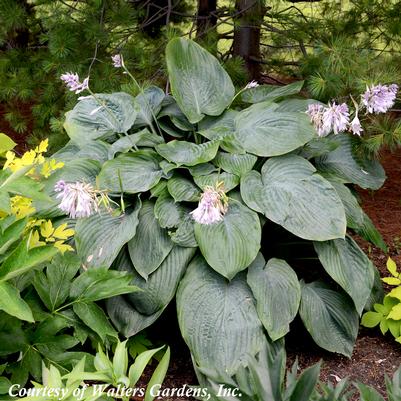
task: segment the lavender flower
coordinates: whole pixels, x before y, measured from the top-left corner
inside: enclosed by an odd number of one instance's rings
[[[57,198],[62,200],[58,207],[72,218],[79,218],[88,217],[94,212],[98,212],[98,206],[96,192],[90,184],[85,184],[80,182],[70,183],[66,183],[62,180],[57,182],[54,188],[56,192],[59,192]]]
[[[358,115],[357,113],[351,122],[349,128],[351,132],[355,135],[356,135],[360,136],[363,131]]]
[[[117,54],[111,57],[112,58],[113,66],[117,68],[121,68],[123,64],[123,59],[121,54]]]
[[[249,89],[254,88],[259,86],[258,82],[254,80],[250,82],[245,86],[244,90],[245,89]]]
[[[65,73],[60,76],[60,79],[65,83],[67,87],[70,91],[74,91],[77,95],[78,94],[87,89],[88,89],[89,85],[89,77],[85,78],[83,82],[82,83],[80,82],[78,74],[69,73]]]
[[[322,121],[323,116],[324,108],[322,105],[318,104],[310,104],[307,111],[306,112],[309,116],[313,125],[318,133],[318,135],[322,137],[327,135],[330,133],[330,129],[329,131],[323,129],[323,119]]]
[[[388,111],[394,104],[398,90],[398,86],[395,84],[388,86],[379,84],[379,85],[368,87],[364,94],[362,96],[362,102],[366,107],[368,113],[384,113]]]
[[[222,220],[224,215],[227,211],[228,208],[227,203],[227,199],[219,183],[216,187],[206,186],[202,195],[197,208],[190,213],[195,221],[200,224],[203,224],[207,225],[216,223]]]
[[[332,105],[329,102],[329,107],[325,108],[322,116],[323,132],[329,132],[333,131],[336,135],[341,132],[343,132],[347,130],[349,122],[349,110],[347,104],[344,103],[337,105],[334,101]]]

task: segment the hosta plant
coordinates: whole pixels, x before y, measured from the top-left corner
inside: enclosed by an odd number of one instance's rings
[[[294,318],[299,316],[316,343],[327,350],[351,356],[361,313],[381,296],[381,287],[376,268],[347,232],[346,227],[385,250],[383,239],[359,205],[351,185],[378,190],[385,180],[385,174],[379,162],[354,157],[352,134],[361,134],[361,121],[366,113],[382,110],[394,101],[396,88],[387,86],[382,94],[372,94],[367,103],[354,101],[353,112],[345,105],[325,105],[298,96],[302,82],[280,88],[251,84],[237,93],[228,75],[215,58],[194,42],[180,38],[169,42],[166,53],[171,95],[156,87],[148,87],[135,98],[125,93],[96,94],[89,91],[66,116],[65,127],[71,141],[53,157],[66,165],[44,180],[44,188],[52,201],[36,201],[34,206],[42,218],[75,217],[75,247],[85,269],[114,269],[133,273],[133,284],[143,291],[107,299],[107,313],[123,336],[129,337],[149,326],[160,316],[176,294],[179,325],[197,366],[233,374],[261,349],[267,336],[276,341],[286,335]],[[66,81],[70,88],[82,87],[78,77],[71,73]],[[120,58],[115,67],[126,69]]]

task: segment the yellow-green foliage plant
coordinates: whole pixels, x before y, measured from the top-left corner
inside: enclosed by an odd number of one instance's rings
[[[374,311],[367,311],[362,317],[361,324],[366,327],[371,328],[379,325],[381,332],[384,334],[389,331],[394,336],[396,341],[401,343],[401,273],[398,271],[396,263],[389,256],[387,263],[387,268],[391,275],[392,276],[383,278],[382,281],[389,285],[396,287],[389,292],[384,298],[382,304],[376,303],[373,307]]]

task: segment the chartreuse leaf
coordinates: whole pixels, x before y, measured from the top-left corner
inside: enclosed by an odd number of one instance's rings
[[[371,261],[359,247],[351,237],[348,236],[344,239],[339,239],[323,242],[314,242],[314,247],[318,255],[319,259],[327,273],[347,292],[354,302],[356,310],[361,314],[366,304],[371,293],[374,281],[374,267]]]
[[[401,320],[401,303],[395,305],[391,310],[387,317],[389,319],[397,320]],[[394,337],[398,337],[398,334],[397,336]]]
[[[241,98],[244,102],[249,103],[256,103],[266,101],[268,100],[273,101],[277,100],[280,98],[296,94],[300,92],[304,84],[304,81],[299,81],[283,86],[265,85],[261,85],[257,87],[249,89],[245,91],[241,94]]]
[[[207,225],[203,224],[195,223],[195,237],[201,252],[210,266],[219,273],[230,280],[240,271],[246,269],[255,258],[260,248],[261,232],[260,222],[257,214],[239,202],[230,199],[228,206],[228,210],[221,221],[216,223]]]
[[[113,372],[117,378],[121,377],[126,375],[128,366],[128,351],[126,345],[127,340],[123,342],[118,342],[114,353],[113,362]]]
[[[230,282],[212,270],[203,258],[199,256],[192,261],[178,289],[177,298],[178,320],[183,337],[189,347],[197,365],[226,373],[231,376],[254,355],[262,348],[265,339],[262,326],[256,311],[252,294],[247,284],[245,274],[239,274]]]
[[[115,133],[125,133],[130,129],[134,122],[137,114],[134,108],[134,101],[133,97],[126,93],[121,92],[110,94],[96,94],[96,97],[87,97],[77,103],[73,110],[67,112],[64,127],[69,137],[76,143],[81,144],[98,139],[104,139],[109,137]]]
[[[82,262],[88,267],[110,267],[112,263],[125,243],[126,243],[134,237],[138,223],[138,216],[140,208],[140,202],[138,202],[134,210],[128,210],[119,216],[114,216],[109,212],[96,213],[89,217],[78,220],[75,229],[75,237],[77,252]]]
[[[390,256],[387,261],[386,266],[388,270],[394,277],[398,277],[399,275],[399,273],[397,271],[397,266],[393,259],[392,260]]]
[[[300,308],[300,314],[302,321],[316,343],[321,347],[329,351],[339,353],[351,358],[352,351],[358,332],[359,318],[350,298],[346,295],[333,290],[321,282],[313,282],[308,284],[303,284],[301,289],[302,293]]]
[[[134,152],[121,154],[112,160],[107,161],[103,166],[98,177],[98,184],[101,189],[119,193],[123,192],[132,194],[147,191],[157,184],[164,173],[159,166],[160,157],[155,152],[148,150],[140,150]]]
[[[234,97],[234,87],[228,74],[222,67],[217,59],[196,43],[190,40],[182,38],[176,38],[169,42],[166,49],[166,59],[169,78],[173,95],[177,103],[188,119],[190,123],[197,123],[206,115],[219,116],[231,103]]]
[[[334,151],[324,154],[316,159],[316,165],[319,172],[337,180],[341,179],[343,183],[351,183],[356,184],[365,189],[379,189],[384,183],[386,176],[383,168],[377,160],[363,160],[357,159],[352,150],[352,139],[350,135],[340,135],[335,139],[341,144]]]
[[[344,208],[340,198],[331,184],[317,173],[313,165],[303,158],[294,155],[269,158],[262,168],[261,176],[256,172],[252,171],[244,176],[241,181],[241,195],[245,203],[250,207],[258,211],[262,211],[267,218],[280,225],[292,233],[302,238],[312,240],[321,241],[338,238],[344,238],[346,230],[346,220]]]
[[[10,137],[3,133],[0,133],[0,155],[1,155],[13,149],[16,145],[16,144]]]
[[[173,247],[173,243],[168,235],[167,230],[162,228],[155,216],[154,209],[154,203],[149,201],[145,201],[142,206],[138,217],[139,221],[136,234],[128,243],[128,250],[136,271],[146,280],[150,274],[154,272],[160,265],[169,253]]]
[[[153,401],[155,397],[152,393],[152,388],[155,388],[158,384],[160,387],[163,382],[167,372],[170,360],[170,349],[168,346],[167,349],[158,365],[152,375],[148,383],[147,389],[145,395],[145,401]]]
[[[164,346],[158,348],[146,351],[139,353],[135,360],[135,362],[130,366],[129,373],[130,387],[134,387],[142,375],[142,374],[149,362],[157,352],[164,348]]]
[[[365,313],[362,317],[361,321],[361,325],[365,327],[372,328],[378,325],[381,321],[383,317],[383,315],[382,314],[377,312],[370,311]]]
[[[289,330],[289,325],[296,315],[298,311],[301,295],[301,288],[296,274],[288,264],[283,260],[274,258],[269,260],[266,265],[263,255],[259,254],[253,263],[249,266],[247,280],[248,283],[256,300],[256,304],[258,315],[268,333],[270,338],[274,341],[284,336]]]
[[[6,282],[0,282],[0,309],[13,316],[25,321],[34,322],[34,319],[30,308],[26,302],[22,299],[18,290],[12,285]]]
[[[58,251],[54,246],[42,246],[29,249],[28,246],[28,239],[24,239],[9,255],[4,261],[0,267],[0,281],[6,281],[25,273],[43,263],[51,259]]]
[[[215,140],[203,143],[198,145],[190,142],[174,140],[164,144],[156,145],[156,151],[162,156],[170,162],[177,164],[175,165],[193,166],[210,161],[215,157],[219,146],[219,140]]]
[[[279,112],[275,111],[276,104],[273,107],[271,103],[261,103],[252,106],[240,112],[235,119],[235,136],[237,140],[247,152],[260,156],[266,157],[282,155],[290,152],[302,146],[314,138],[316,134],[314,129],[310,122],[309,118],[305,113],[293,112]]]

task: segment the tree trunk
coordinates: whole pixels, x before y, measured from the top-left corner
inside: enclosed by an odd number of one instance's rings
[[[244,59],[248,73],[249,79],[256,80],[260,78],[261,69],[261,65],[259,61],[261,59],[260,48],[261,25],[263,20],[264,8],[261,0],[236,0],[236,15],[234,19],[234,33],[233,54]]]
[[[198,0],[198,8],[196,24],[196,38],[200,41],[204,41],[207,35],[215,30],[216,25],[217,21],[216,11],[217,7],[217,0]]]

